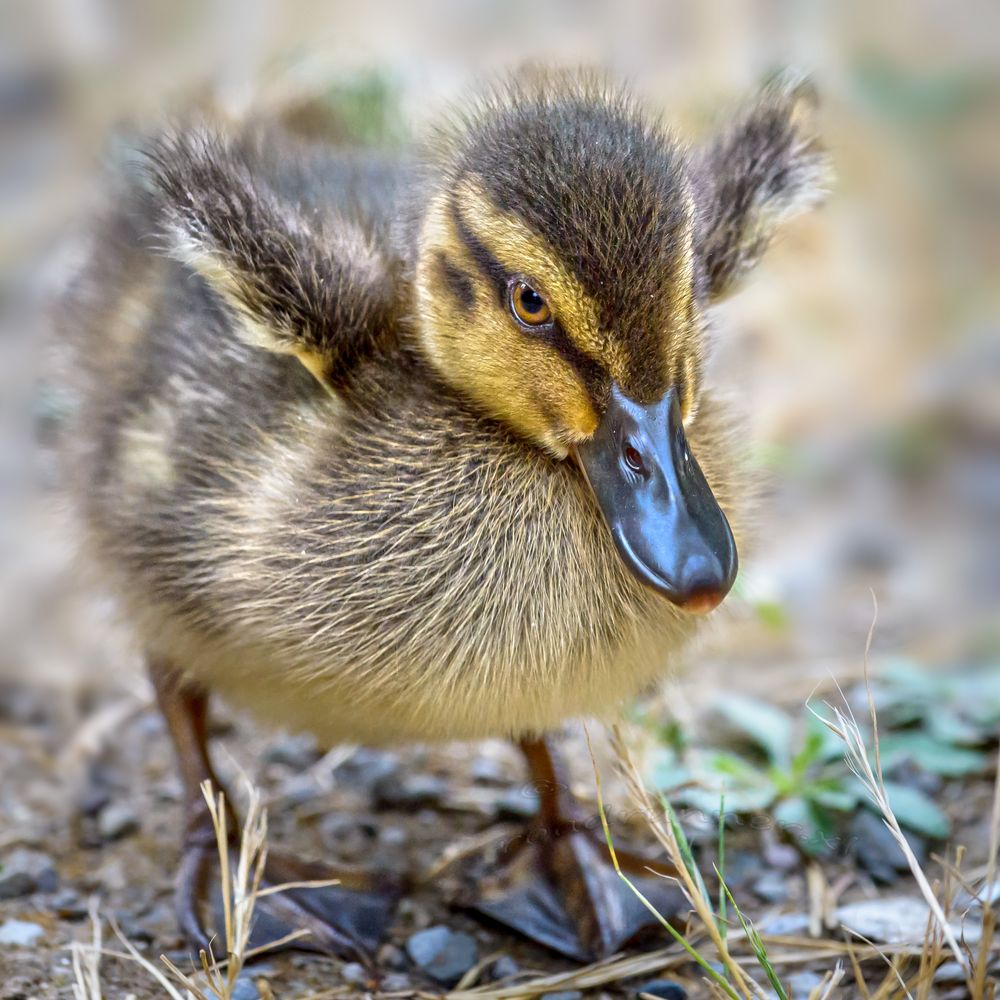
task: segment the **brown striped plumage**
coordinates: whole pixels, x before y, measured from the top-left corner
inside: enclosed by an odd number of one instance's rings
[[[715,494],[738,532],[741,497],[724,418],[702,383],[705,309],[767,240],[777,220],[811,199],[823,162],[797,120],[798,93],[772,89],[727,136],[692,155],[619,92],[586,78],[560,76],[509,85],[456,121],[421,167],[255,139],[184,132],[152,147],[152,190],[138,185],[103,219],[90,259],[63,302],[62,336],[80,375],[75,484],[97,558],[109,573],[146,649],[272,722],[313,731],[326,740],[384,741],[542,732],[571,715],[607,712],[659,676],[692,621],[626,573],[568,449],[594,432],[613,377],[639,400],[679,387],[691,443]],[[558,321],[551,338],[532,338],[511,321],[499,283],[522,272],[543,291]]]

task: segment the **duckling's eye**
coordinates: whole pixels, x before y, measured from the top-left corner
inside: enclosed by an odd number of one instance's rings
[[[538,327],[549,323],[552,317],[551,311],[545,300],[536,290],[523,280],[516,280],[511,283],[509,294],[510,308],[516,319],[522,324],[528,327]]]
[[[633,472],[637,474],[641,474],[645,471],[645,466],[640,452],[636,448],[631,445],[626,444],[623,450],[623,456],[626,466]]]

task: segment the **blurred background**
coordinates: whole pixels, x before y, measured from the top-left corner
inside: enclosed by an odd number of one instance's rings
[[[107,599],[82,583],[51,438],[65,412],[44,383],[44,303],[73,270],[101,172],[125,156],[128,136],[196,108],[236,120],[251,114],[278,116],[295,131],[352,142],[404,145],[480,81],[530,60],[555,65],[594,64],[630,80],[644,100],[696,142],[775,70],[789,66],[812,73],[822,98],[819,125],[834,159],[837,181],[824,208],[789,225],[741,291],[721,308],[711,376],[742,412],[763,489],[753,550],[745,553],[738,588],[664,700],[687,725],[724,689],[799,710],[812,691],[858,680],[876,595],[875,662],[902,661],[945,675],[1000,664],[1000,5],[993,0],[811,0],[699,3],[694,0],[444,0],[410,3],[267,0],[4,0],[0,12],[0,846],[43,843],[70,887],[59,912],[78,922],[50,930],[53,896],[39,897],[37,920],[56,949],[79,932],[87,892],[97,892],[157,948],[174,933],[165,863],[177,840],[179,790],[134,649]],[[496,779],[520,781],[517,759],[498,748],[443,760],[403,751],[402,770],[470,773],[472,784],[450,783],[435,793],[449,812],[399,820],[431,861],[460,827],[470,833],[496,821]],[[281,837],[317,822],[316,793],[354,813],[371,798],[331,782],[334,762],[287,740],[261,757],[237,755],[275,802]],[[993,690],[983,729],[952,728],[946,738],[982,746],[996,736],[1000,691]],[[362,836],[352,826],[322,827],[323,843],[344,857],[346,835],[363,855],[385,818]],[[956,787],[951,797],[985,842],[986,783],[976,797]],[[952,773],[984,772],[986,757],[950,755]],[[584,792],[593,790],[588,757],[578,743],[577,770]],[[248,748],[269,739],[241,721],[235,734]],[[362,779],[385,758],[354,756],[351,766]],[[938,689],[921,688],[926,718],[937,719]],[[99,850],[142,826],[146,836],[100,854]],[[944,766],[940,732],[929,765]],[[52,969],[67,965],[66,951],[53,950]],[[978,680],[965,693],[975,709]]]
[[[64,679],[123,673],[108,630],[94,628],[95,609],[67,569],[65,539],[50,532],[45,496],[58,471],[31,443],[59,407],[36,389],[42,331],[40,303],[73,267],[74,246],[102,166],[115,159],[119,137],[197,107],[232,117],[275,113],[299,131],[364,142],[404,144],[478,81],[524,62],[601,65],[628,79],[648,102],[695,140],[777,68],[790,65],[814,74],[823,100],[820,125],[835,160],[837,183],[824,209],[789,226],[756,273],[722,311],[714,380],[735,398],[749,426],[754,464],[766,477],[757,539],[726,622],[697,653],[699,681],[716,673],[751,687],[808,693],[816,680],[857,670],[875,593],[881,606],[874,647],[941,666],[996,656],[1000,642],[1000,280],[1000,6],[991,2],[761,2],[749,4],[487,0],[402,4],[321,2],[48,0],[30,3],[0,5],[0,535],[0,676]]]

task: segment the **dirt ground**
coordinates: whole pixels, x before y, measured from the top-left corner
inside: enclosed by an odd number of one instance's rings
[[[719,310],[711,376],[744,415],[751,463],[762,484],[754,542],[745,554],[738,590],[664,690],[651,697],[698,735],[719,692],[742,692],[797,711],[810,694],[821,698],[859,680],[874,591],[880,605],[871,661],[901,658],[938,673],[1000,661],[1000,478],[996,458],[1000,444],[1000,224],[996,5],[891,1],[876,7],[754,4],[722,21],[712,5],[504,3],[409,5],[166,3],[134,6],[52,0],[1,20],[0,124],[0,382],[0,862],[19,849],[33,850],[37,887],[0,899],[0,928],[16,920],[35,927],[24,947],[0,942],[0,998],[75,998],[69,942],[88,939],[90,900],[147,956],[183,954],[169,905],[181,821],[179,779],[136,652],[107,598],[85,586],[73,560],[74,526],[59,505],[57,457],[37,439],[58,416],[38,389],[42,304],[64,270],[102,159],[114,155],[115,130],[156,123],[172,112],[202,106],[235,118],[262,107],[304,127],[335,126],[366,141],[403,140],[479,77],[531,59],[599,63],[626,77],[695,139],[776,65],[807,65],[825,97],[821,123],[839,178],[824,210],[791,226],[741,293]],[[269,808],[272,845],[308,856],[431,872],[464,844],[469,853],[406,897],[379,960],[387,991],[441,990],[414,968],[404,948],[413,931],[441,923],[476,939],[484,984],[504,973],[569,969],[572,964],[476,920],[457,904],[477,877],[473,844],[510,837],[531,803],[517,754],[501,743],[331,752],[217,707],[219,772],[236,788],[244,772],[262,791]],[[843,902],[916,895],[908,876],[878,887],[849,849],[812,867],[769,829],[733,829],[726,871],[736,898],[762,926],[803,935],[826,890]],[[261,998],[359,993],[358,971],[328,957],[298,954],[269,957],[252,970]],[[992,773],[935,786],[973,873],[987,864]],[[630,810],[603,736],[597,749],[618,838],[650,849],[650,832]],[[105,997],[164,997],[145,971],[109,956],[102,963]],[[594,777],[578,724],[563,737],[580,797],[594,805]],[[834,960],[826,956],[782,968],[796,997],[807,997]],[[706,989],[690,965],[672,963],[664,975],[700,997]],[[592,991],[630,997],[651,972]],[[945,976],[932,995],[964,996]],[[637,753],[652,752],[648,734],[634,732]],[[711,868],[712,836],[697,848]],[[849,976],[835,996],[855,995]]]

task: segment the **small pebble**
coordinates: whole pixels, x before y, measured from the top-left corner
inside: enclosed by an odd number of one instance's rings
[[[263,756],[266,763],[275,763],[296,771],[301,771],[306,769],[316,762],[318,755],[315,739],[309,736],[299,734],[297,735],[286,735],[277,739],[265,751]]]
[[[512,957],[508,955],[502,955],[493,962],[490,968],[490,973],[493,980],[498,980],[507,978],[516,975],[521,971],[521,967],[517,961]]]
[[[77,892],[68,888],[59,892],[52,898],[51,905],[53,909],[61,919],[72,921],[84,919],[88,914],[88,908]]]
[[[378,832],[377,827],[372,823],[368,823],[350,815],[339,813],[332,813],[325,816],[320,823],[320,836],[323,844],[341,861],[351,861],[370,854]]]
[[[880,818],[868,809],[860,809],[851,822],[850,832],[858,862],[876,881],[885,884],[894,883],[900,873],[908,870],[909,865],[899,846]],[[922,864],[926,856],[926,847],[920,838],[910,833],[903,832],[918,861]]]
[[[260,993],[253,979],[247,975],[241,975],[237,980],[230,995],[231,1000],[260,1000]]]
[[[791,871],[801,867],[801,856],[796,848],[791,845],[779,841],[773,836],[765,838],[764,855],[764,860],[769,867],[778,869],[782,871]]]
[[[766,902],[773,903],[784,902],[788,897],[788,876],[776,871],[767,871],[752,884],[753,891],[758,897]]]
[[[463,932],[455,932],[443,925],[436,925],[411,935],[406,942],[406,949],[414,963],[427,975],[444,985],[454,985],[461,977],[478,960],[478,948],[473,938]]]
[[[80,794],[77,804],[78,811],[82,816],[91,817],[95,816],[111,802],[111,796],[107,789],[91,785],[85,788]]]
[[[36,943],[45,933],[43,928],[37,924],[10,918],[0,926],[0,945],[10,945],[20,947],[28,947]]]
[[[103,839],[109,841],[120,839],[135,832],[139,829],[139,819],[137,813],[130,803],[124,800],[119,800],[112,802],[102,809],[98,817],[98,831]]]
[[[496,758],[481,754],[474,757],[470,770],[471,779],[478,784],[496,785],[505,783],[505,774],[502,765]]]
[[[382,969],[388,969],[400,972],[407,968],[407,962],[405,954],[400,948],[391,943],[385,943],[379,950],[376,957],[377,968]]]
[[[790,1000],[807,1000],[823,982],[823,977],[813,971],[801,971],[787,976],[785,983]]]
[[[362,963],[354,962],[344,963],[340,970],[341,979],[346,983],[359,986],[364,986],[368,983],[370,976],[368,971]]]
[[[40,852],[27,849],[15,849],[0,860],[0,899],[16,898],[36,892],[54,892],[58,887],[58,876],[51,858]]]
[[[933,981],[940,984],[961,983],[965,981],[966,977],[965,969],[956,961],[949,961],[941,964],[934,973]]]
[[[634,994],[637,998],[644,994],[668,1000],[686,1000],[687,994],[685,989],[676,982],[665,979],[653,979],[637,987]]]
[[[367,792],[371,792],[376,784],[381,780],[387,780],[398,774],[399,768],[398,756],[390,752],[361,748],[334,770],[338,785]]]
[[[760,929],[768,934],[779,936],[800,934],[807,931],[809,924],[809,917],[803,913],[791,913],[789,914],[780,914],[762,924]]]
[[[281,785],[280,792],[280,797],[286,806],[297,806],[313,801],[319,793],[320,789],[313,775],[307,772],[292,773]]]
[[[542,994],[541,1000],[582,1000],[583,995],[581,991],[568,990],[570,991],[559,991]]]
[[[403,778],[394,773],[376,781],[373,793],[376,807],[382,808],[414,810],[426,806],[438,804],[447,792],[447,783],[441,778],[428,774],[419,774],[409,775]]]
[[[411,979],[405,974],[397,972],[393,972],[385,975],[381,978],[380,987],[380,992],[389,993],[400,993],[412,990],[413,986]]]
[[[537,792],[529,786],[517,786],[506,791],[496,799],[496,806],[498,818],[502,820],[519,820],[533,817],[538,811],[539,801]]]

